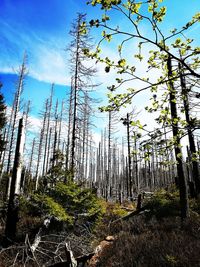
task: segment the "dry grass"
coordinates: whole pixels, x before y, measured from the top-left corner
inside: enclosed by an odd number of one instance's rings
[[[131,267],[160,266],[178,266],[183,267],[196,266],[200,266],[200,219],[195,216],[190,219],[181,226],[179,217],[164,219],[161,221],[157,221],[155,217],[148,221],[147,222],[144,216],[139,216],[127,222],[121,223],[121,230],[117,235],[117,237],[112,246],[109,247],[103,254],[99,263],[99,267],[106,267],[104,266],[117,267]]]

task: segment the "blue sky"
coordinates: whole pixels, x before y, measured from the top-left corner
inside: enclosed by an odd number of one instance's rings
[[[14,83],[16,79],[15,73],[22,61],[24,50],[28,55],[28,64],[29,74],[26,79],[23,96],[26,100],[31,99],[33,108],[34,115],[41,109],[45,99],[49,94],[52,81],[56,83],[56,97],[61,98],[65,96],[67,87],[70,83],[70,77],[68,67],[67,54],[64,50],[69,43],[70,39],[69,34],[71,23],[76,17],[77,12],[88,13],[88,20],[99,15],[100,9],[87,6],[85,0],[0,0],[0,79],[4,85],[3,91],[6,97],[6,101],[10,104],[12,100],[12,94],[15,90]],[[200,4],[198,0],[166,0],[165,3],[168,7],[167,20],[161,27],[166,30],[183,25],[196,12],[200,11]],[[188,33],[189,37],[195,37],[198,42],[200,37],[200,28],[194,28]],[[114,47],[115,41],[108,46],[104,48],[106,53],[115,55]],[[113,13],[113,25],[123,21]],[[106,87],[103,83],[99,90],[102,94]],[[110,74],[104,74],[104,79],[108,80]],[[100,37],[94,36],[97,40]]]
[[[12,71],[12,68],[17,68],[22,60],[24,51],[26,51],[28,55],[29,74],[36,79],[59,83],[63,84],[68,82],[67,77],[65,79],[67,62],[66,61],[66,54],[64,50],[68,42],[69,36],[68,34],[72,20],[76,17],[76,13],[84,9],[82,5],[81,6],[82,1],[42,0],[44,1],[36,0],[0,0],[0,52],[1,56],[0,63],[0,72],[8,72]],[[55,69],[60,69],[56,73]],[[52,77],[52,73],[54,73],[54,77]]]
[[[66,92],[70,81],[70,77],[68,67],[68,55],[65,50],[66,46],[69,44],[70,38],[69,33],[72,21],[76,18],[78,12],[86,12],[88,8],[84,1],[64,0],[14,0],[0,0],[0,79],[3,83],[3,91],[6,101],[9,105],[12,103],[13,95],[15,91],[15,85],[17,78],[16,73],[19,67],[22,62],[24,51],[26,51],[28,58],[27,62],[28,68],[28,74],[25,80],[23,98],[26,100],[31,99],[32,103],[32,114],[36,115],[43,105],[45,99],[49,94],[52,81],[56,84],[55,89],[55,97],[60,99],[66,96]]]

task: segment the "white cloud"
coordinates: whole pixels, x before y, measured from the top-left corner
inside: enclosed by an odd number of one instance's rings
[[[12,27],[7,23],[0,20],[1,31],[0,46],[0,51],[2,54],[0,61],[0,71],[4,73],[15,73],[17,68],[21,64],[24,51],[26,51],[28,56],[28,63],[29,75],[41,81],[59,84],[63,85],[70,84],[69,74],[67,74],[67,62],[65,61],[66,55],[64,51],[65,44],[62,39],[58,39],[54,40],[49,38],[38,35],[36,32],[25,29],[24,28],[22,32],[19,25],[12,25]]]
[[[29,116],[28,122],[29,124],[28,123],[28,128],[27,130],[34,134],[38,134],[40,131],[42,123],[42,119],[34,117],[35,116]]]
[[[38,80],[53,83],[59,84],[63,85],[70,84],[70,77],[69,73],[67,76],[66,67],[66,63],[64,60],[64,56],[60,52],[53,49],[48,49],[44,46],[43,45],[39,46],[38,51],[36,58],[33,58],[30,64],[30,68],[29,75]]]

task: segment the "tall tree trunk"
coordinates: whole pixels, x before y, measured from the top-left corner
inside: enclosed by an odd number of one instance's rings
[[[73,103],[74,101],[73,108],[73,117],[72,134],[72,138],[71,157],[71,163],[72,175],[72,179],[74,179],[75,165],[75,154],[76,136],[76,132],[77,114],[77,101],[79,85],[78,73],[79,65],[79,58],[80,40],[80,30],[81,16],[78,16],[77,27],[76,46],[76,52],[75,65],[74,84],[74,96]]]
[[[167,62],[167,67],[169,80],[168,84],[169,94],[169,101],[171,113],[172,128],[173,138],[175,143],[174,146],[175,156],[177,164],[176,163],[177,169],[178,179],[179,185],[180,199],[181,213],[181,217],[183,220],[189,216],[189,215],[188,193],[186,180],[183,168],[182,155],[181,145],[178,126],[178,122],[179,120],[177,112],[176,99],[176,89],[174,88],[174,84],[172,78],[173,78],[172,69],[172,65],[170,56],[169,55]]]
[[[18,132],[16,148],[15,155],[13,170],[11,183],[9,199],[6,224],[5,233],[5,235],[7,240],[12,242],[15,240],[16,232],[16,227],[18,220],[19,200],[18,198],[20,194],[21,173],[22,171],[22,162],[24,143],[25,138],[23,125],[23,121],[22,117],[19,121],[19,125]]]
[[[192,158],[192,161],[190,162],[192,165],[192,173],[194,184],[195,182],[196,195],[199,195],[200,193],[200,175],[199,170],[198,161],[193,159],[193,157],[195,158],[197,157],[196,152],[197,152],[196,149],[193,132],[192,131],[192,126],[193,128],[192,122],[190,118],[190,111],[188,95],[188,90],[186,86],[186,83],[184,75],[183,77],[182,69],[180,63],[179,64],[180,77],[182,93],[184,109],[185,111],[185,116],[187,124],[187,130],[189,142],[189,146]]]
[[[56,154],[57,152],[56,148],[57,150],[58,133],[57,135],[58,119],[58,101],[57,99],[55,110],[55,123],[54,136],[53,151],[52,166],[53,168],[56,164],[57,160]]]
[[[26,66],[25,63],[26,59],[26,55],[25,53],[22,65],[20,71],[19,78],[17,86],[17,90],[16,91],[14,103],[13,118],[11,130],[10,144],[9,149],[8,159],[7,166],[7,173],[11,172],[10,171],[11,162],[13,151],[13,145],[15,133],[15,129],[17,120],[17,116],[19,112],[20,106],[20,101],[21,95],[23,88],[23,83],[26,70]]]
[[[109,111],[109,115],[108,128],[108,165],[107,163],[108,169],[107,173],[106,190],[106,200],[108,200],[109,193],[109,189],[111,185],[110,182],[111,184],[111,178],[110,180],[111,174],[111,129],[112,121],[111,123],[112,118],[112,116],[111,118],[112,113],[113,112]]]
[[[45,138],[44,156],[43,168],[42,175],[44,176],[47,172],[49,167],[48,164],[49,149],[48,144],[50,136],[50,129],[51,115],[52,105],[54,89],[54,84],[52,84],[51,89],[49,104],[47,107],[46,115],[47,117],[47,124]]]
[[[64,101],[62,101],[61,110],[60,119],[59,120],[59,124],[58,139],[57,150],[60,151],[61,138],[62,126],[63,117],[64,105]]]
[[[6,127],[4,130],[3,139],[4,144],[5,142],[5,149],[1,151],[0,152],[0,181],[1,179],[1,178],[3,170],[4,158],[6,146],[6,144],[7,138],[6,140],[7,135],[7,131],[8,131]]]
[[[11,177],[10,173],[11,169],[11,162],[13,154],[14,144],[15,134],[15,130],[17,121],[17,117],[19,113],[20,105],[20,101],[21,95],[23,88],[23,84],[24,78],[26,71],[26,64],[25,66],[26,58],[26,54],[24,54],[23,62],[21,66],[19,77],[17,85],[17,89],[15,95],[15,97],[13,105],[13,114],[11,114],[12,120],[11,130],[11,134],[9,142],[8,158],[7,165],[7,174],[9,174],[9,179],[8,177],[6,188],[6,193],[8,197],[10,192]]]
[[[127,113],[126,123],[127,129],[127,136],[128,152],[128,172],[129,188],[129,194],[131,201],[133,197],[132,192],[132,186],[133,188],[132,181],[132,167],[131,156],[130,141],[130,124],[129,113]]]
[[[138,168],[138,162],[137,147],[137,135],[135,131],[134,133],[134,149],[135,153],[134,157],[135,165],[135,184],[137,188],[137,192],[139,193],[140,187],[139,175]]]
[[[5,149],[3,154],[1,163],[3,167],[4,170],[5,168],[5,162],[7,154],[7,151],[9,154],[9,149],[10,143],[9,145],[10,140],[9,135],[12,129],[13,123],[14,113],[15,105],[15,101],[13,101],[12,107],[11,111],[9,115],[10,115],[10,117],[7,130],[6,133],[6,139],[5,137],[6,142]],[[3,171],[2,169],[1,177],[2,177]],[[8,182],[7,185],[9,184]]]
[[[38,188],[39,182],[39,178],[40,166],[42,154],[43,144],[44,136],[46,125],[47,116],[48,106],[48,100],[47,98],[45,105],[45,111],[44,115],[42,128],[40,134],[40,138],[38,150],[38,155],[36,169],[36,173],[35,178],[36,176],[36,181],[35,190],[39,189]]]
[[[71,79],[71,83],[70,96],[69,103],[68,120],[68,125],[67,136],[66,153],[66,174],[67,176],[67,171],[69,168],[71,164],[70,161],[70,153],[71,149],[70,151],[71,141],[72,141],[71,138],[71,127],[73,111],[72,112],[73,106],[73,91],[74,93],[73,87],[73,83]],[[67,180],[67,177],[66,178]]]
[[[52,126],[49,131],[48,141],[47,152],[47,159],[46,168],[46,172],[47,174],[50,168],[51,153],[51,145],[52,131]]]
[[[30,160],[28,168],[29,173],[32,174],[32,168],[33,162],[33,158],[35,146],[35,138],[33,138],[32,145],[31,153]]]

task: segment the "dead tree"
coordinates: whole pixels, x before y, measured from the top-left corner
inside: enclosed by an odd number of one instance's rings
[[[3,94],[0,91],[0,164],[2,164],[2,159],[4,152],[5,154],[6,138],[7,134],[7,130],[5,126],[6,126],[6,106],[5,106]],[[0,177],[2,171],[3,165],[1,165],[0,168]],[[2,84],[0,81],[0,89],[1,91]]]
[[[64,107],[64,101],[63,99],[61,107],[61,111],[59,121],[59,126],[58,135],[57,150],[60,151],[61,136],[62,130],[63,117]]]
[[[188,93],[189,95],[189,90],[186,85],[186,81],[184,76],[183,75],[183,70],[180,64],[179,62],[180,79],[181,85],[181,94],[182,94],[184,110],[185,114],[185,118],[187,123],[187,131],[189,143],[189,146],[191,154],[191,158],[195,157],[190,162],[192,165],[192,172],[193,180],[195,184],[195,187],[196,195],[199,195],[200,193],[200,176],[198,162],[199,161],[195,160],[196,156],[196,149],[194,137],[193,132],[194,125],[193,124],[192,119],[190,115],[190,109],[189,100]]]
[[[74,71],[74,83],[73,90],[74,88],[73,101],[73,114],[72,133],[72,137],[71,156],[71,167],[73,174],[75,170],[75,149],[76,135],[76,131],[77,111],[77,101],[79,86],[79,70],[80,60],[79,56],[80,48],[80,40],[81,36],[80,31],[80,25],[82,20],[82,16],[80,15],[78,16],[77,25],[75,26],[75,30],[72,32],[75,39],[73,43],[76,47],[75,54],[75,67],[73,71]]]
[[[13,122],[14,110],[15,105],[15,101],[14,100],[12,106],[11,110],[8,115],[9,115],[10,118],[6,129],[5,142],[6,140],[5,149],[2,156],[1,164],[3,168],[1,174],[2,177],[3,171],[5,169],[5,165],[7,164],[5,164],[7,153],[5,152],[8,152],[9,142],[9,134],[10,134],[13,123],[11,122]]]
[[[70,33],[73,39],[70,44],[69,49],[71,53],[71,60],[70,65],[71,63],[72,84],[71,89],[73,89],[72,108],[73,108],[72,115],[73,113],[72,122],[71,145],[70,149],[71,151],[71,157],[70,168],[72,172],[72,179],[74,178],[76,165],[76,153],[77,149],[76,148],[77,128],[79,120],[78,115],[78,106],[80,102],[81,97],[84,96],[84,90],[89,87],[92,87],[91,83],[91,79],[96,71],[92,66],[88,66],[88,60],[89,60],[86,56],[84,52],[85,49],[90,49],[91,47],[90,42],[90,38],[88,34],[84,35],[82,33],[82,29],[81,25],[85,20],[85,14],[80,14],[79,12],[77,19],[73,24]]]
[[[58,126],[58,99],[56,102],[55,111],[54,118],[55,122],[54,129],[54,134],[53,149],[52,164],[52,169],[56,164],[56,156],[57,150],[58,134],[58,128],[57,130]]]
[[[13,155],[14,145],[15,136],[15,132],[17,121],[17,117],[19,113],[20,107],[20,102],[21,96],[23,89],[23,84],[25,75],[27,70],[26,65],[26,54],[24,54],[23,62],[20,68],[18,81],[17,83],[17,87],[14,100],[13,107],[13,112],[11,115],[10,133],[8,149],[8,155],[6,173],[8,174],[10,174],[11,168],[11,163]],[[7,181],[6,190],[6,195],[9,196],[10,185],[11,181],[11,176],[9,175],[9,177]]]
[[[49,167],[48,161],[50,156],[50,150],[48,145],[49,143],[49,139],[51,138],[50,133],[51,116],[52,106],[53,96],[54,88],[54,84],[52,84],[51,89],[50,97],[49,102],[49,106],[48,104],[46,115],[47,115],[47,119],[45,137],[44,155],[43,169],[42,173],[43,177],[48,171]]]
[[[40,139],[39,141],[38,154],[36,167],[35,182],[35,188],[37,191],[39,183],[40,166],[42,154],[43,146],[44,136],[46,125],[47,118],[48,106],[48,100],[47,98],[45,105],[45,111],[43,119],[43,123],[40,134]]]
[[[71,140],[72,121],[73,111],[73,83],[71,78],[71,82],[70,95],[69,100],[68,117],[68,122],[67,135],[66,152],[66,174],[67,172],[67,171],[70,167],[71,166],[70,157]]]
[[[33,157],[34,153],[35,145],[36,138],[33,138],[31,152],[30,159],[28,167],[28,171],[31,175],[32,171],[33,161]]]
[[[13,107],[13,118],[11,128],[11,134],[9,142],[8,159],[7,164],[7,168],[6,172],[8,173],[10,172],[11,162],[13,151],[13,145],[15,133],[16,124],[17,122],[17,118],[20,108],[20,100],[23,88],[23,84],[25,75],[27,70],[26,65],[26,53],[24,56],[23,62],[20,68],[19,79],[18,77],[17,87],[16,91],[15,96]]]
[[[127,131],[127,136],[128,152],[128,172],[129,188],[129,194],[131,201],[133,197],[132,192],[133,183],[132,182],[132,163],[131,154],[130,137],[130,120],[129,116],[130,116],[128,112],[127,115],[126,121]]]
[[[16,232],[16,227],[18,219],[19,200],[18,198],[20,194],[21,174],[22,171],[23,157],[24,142],[25,138],[24,131],[23,121],[22,117],[19,121],[19,125],[18,132],[16,148],[15,155],[13,170],[12,176],[11,183],[9,198],[8,207],[6,224],[5,233],[6,238],[8,242],[12,242],[15,240]]]

